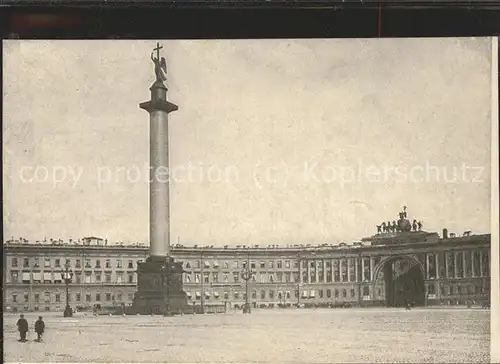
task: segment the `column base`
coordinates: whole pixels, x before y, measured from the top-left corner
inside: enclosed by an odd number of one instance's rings
[[[170,257],[153,257],[148,258],[145,262],[139,264],[137,269],[138,279],[138,289],[135,295],[131,309],[128,314],[153,315],[163,315],[167,316],[172,315],[188,313],[192,313],[192,307],[188,305],[188,299],[186,294],[182,288],[182,274],[183,272],[182,263],[176,262]]]

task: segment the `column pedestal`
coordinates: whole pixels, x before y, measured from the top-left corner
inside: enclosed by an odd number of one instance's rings
[[[182,263],[175,262],[173,258],[149,257],[146,261],[138,264],[137,272],[138,276],[138,289],[135,294],[131,313],[136,314],[173,315],[177,314],[192,313],[192,306],[188,306],[188,299],[186,294],[182,288],[182,276],[183,272]]]

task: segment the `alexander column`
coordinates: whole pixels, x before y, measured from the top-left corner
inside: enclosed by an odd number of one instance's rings
[[[151,314],[161,314],[182,313],[187,303],[187,298],[182,289],[182,263],[176,263],[170,255],[169,174],[168,113],[178,110],[178,106],[167,100],[167,88],[164,83],[166,81],[167,69],[165,58],[160,56],[159,50],[163,48],[158,42],[151,55],[156,79],[150,88],[151,94],[151,100],[140,104],[140,108],[148,112],[150,121],[150,210],[149,214],[150,246],[150,257],[143,263],[138,264],[138,290],[134,298],[134,313]]]
[[[159,52],[162,47],[157,42],[156,53],[156,59],[151,53],[151,58],[155,66],[155,70],[156,80],[150,88],[151,94],[151,100],[140,104],[140,108],[146,110],[150,115],[150,234],[150,255],[153,257],[163,257],[169,254],[170,239],[169,192],[169,183],[168,179],[169,161],[168,124],[168,113],[178,110],[178,106],[172,103],[167,100],[167,88],[164,83],[166,79],[167,70],[165,58],[159,56]]]

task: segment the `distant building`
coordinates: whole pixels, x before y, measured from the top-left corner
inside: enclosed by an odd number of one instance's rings
[[[378,238],[340,246],[324,244],[316,246],[280,246],[195,247],[172,246],[172,255],[184,265],[184,289],[193,305],[226,304],[228,308],[242,306],[245,301],[246,287],[241,272],[248,269],[255,273],[248,285],[249,301],[254,308],[300,305],[313,306],[361,306],[378,305],[397,306],[410,299],[421,305],[452,305],[490,301],[490,235],[472,235],[468,232],[460,237],[440,238],[435,234],[415,232],[404,235],[389,236],[386,240]],[[75,274],[69,288],[69,300],[72,307],[88,311],[96,304],[109,307],[132,303],[137,283],[136,270],[138,261],[144,261],[150,252],[146,245],[108,244],[106,240],[91,237],[69,242],[55,241],[32,243],[23,240],[9,241],[4,244],[4,311],[63,311],[65,304],[65,288],[60,272],[68,264]]]

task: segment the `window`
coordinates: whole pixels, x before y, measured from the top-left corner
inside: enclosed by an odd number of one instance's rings
[[[40,301],[40,296],[38,293],[34,295],[34,301],[35,303],[39,303]]]
[[[100,283],[101,281],[101,275],[100,273],[96,273],[95,275],[96,281],[96,283]]]
[[[36,257],[34,259],[34,266],[35,268],[39,268],[40,267],[39,260],[39,259],[40,258]]]
[[[273,274],[269,274],[269,282],[272,283],[274,282],[274,278]]]
[[[261,269],[265,269],[265,262],[263,261],[260,262],[260,267]]]
[[[25,303],[29,302],[29,295],[26,291],[24,294],[24,301]]]
[[[101,269],[99,268],[101,268],[101,264],[99,259],[97,260],[96,260],[95,264],[95,268]]]
[[[279,282],[283,282],[283,274],[280,272],[278,272],[277,275],[277,281]]]
[[[19,272],[11,272],[10,274],[11,282],[14,283],[18,283],[19,278],[18,273]]]
[[[331,296],[331,291],[332,290],[328,289],[327,288],[326,293],[327,298],[330,298]]]
[[[58,303],[60,302],[60,294],[56,293],[55,296],[55,302]]]
[[[239,273],[235,272],[233,274],[233,278],[234,282],[239,282]]]
[[[76,284],[81,284],[81,272],[76,272],[75,276],[76,278]]]
[[[355,290],[353,289],[350,290],[351,298],[354,298],[355,296]]]
[[[76,259],[75,262],[75,268],[81,268],[81,261],[80,259]]]
[[[228,282],[228,275],[229,274],[225,273],[223,275],[224,282]]]
[[[71,266],[71,260],[70,259],[66,259],[65,261],[65,265],[67,266]]]
[[[185,281],[186,283],[190,283],[191,281],[191,275],[189,274],[185,274]]]
[[[270,268],[274,268],[274,262],[273,261],[269,261],[268,263],[268,267]]]
[[[23,267],[25,268],[29,268],[30,264],[29,263],[29,258],[24,258],[23,261]]]
[[[236,268],[237,270],[238,266],[238,261],[234,261],[233,264],[233,268]]]
[[[266,297],[266,292],[263,290],[261,290],[261,299],[265,299]]]
[[[100,293],[96,293],[96,300],[98,303],[101,299],[101,297]]]
[[[134,260],[129,260],[128,263],[128,267],[129,269],[133,269],[134,268],[133,261]]]
[[[122,264],[122,260],[120,259],[118,259],[117,262],[117,268],[121,269],[123,268]]]
[[[91,282],[91,272],[85,272],[85,282],[86,284],[90,284]]]
[[[256,264],[257,263],[253,262],[251,264],[251,269],[255,269],[256,268]]]
[[[185,267],[188,269],[192,268],[191,267],[190,263],[188,262],[187,261]]]
[[[218,281],[218,273],[214,273],[212,274],[213,282],[217,283]]]
[[[319,291],[319,298],[323,298],[323,291],[321,288]]]
[[[279,260],[277,262],[277,267],[278,269],[282,269],[282,262],[283,261]]]
[[[196,273],[195,276],[195,283],[200,283],[200,274]]]
[[[50,303],[50,292],[45,292],[45,303]]]
[[[60,259],[55,259],[55,266],[56,268],[60,268]]]
[[[224,299],[227,300],[229,299],[229,293],[228,292],[224,292]]]
[[[80,293],[76,293],[76,301],[79,302],[81,301],[81,294]]]
[[[122,284],[123,280],[123,273],[119,272],[121,273],[116,273],[116,280],[118,284]]]
[[[14,267],[18,267],[18,259],[16,257],[12,257],[14,258],[11,258],[11,266]]]
[[[203,262],[205,268],[210,268],[210,262],[206,260]]]
[[[107,283],[111,283],[112,278],[111,273],[106,273],[105,276],[105,282]]]
[[[236,291],[236,293],[235,291],[233,295],[234,299],[239,299],[239,292]]]
[[[290,268],[290,262],[291,261],[287,260],[285,262],[285,268]]]
[[[274,299],[274,293],[276,293],[272,290],[270,290],[269,293],[269,297],[270,299]]]
[[[111,267],[111,261],[110,259],[106,259],[105,262],[105,267],[106,269],[110,269]]]
[[[106,301],[111,301],[111,293],[106,293],[105,296]]]
[[[363,296],[369,296],[370,292],[369,294],[369,287],[367,286],[363,286]]]
[[[256,299],[257,297],[257,293],[254,289],[252,292],[252,299]]]
[[[51,267],[51,262],[50,258],[45,258],[44,261],[44,267]]]
[[[120,302],[122,301],[123,297],[123,296],[122,292],[118,292],[117,296],[117,300]]]
[[[435,285],[433,284],[429,284],[428,287],[428,294],[430,295],[434,295],[435,293]]]
[[[344,289],[343,288],[342,293],[343,298],[346,298],[347,296],[347,291],[348,290]]]
[[[293,264],[294,268],[299,268],[299,261],[294,261]]]
[[[339,297],[339,293],[338,289],[335,289],[334,294],[335,298],[338,298]]]
[[[204,273],[204,283],[209,283],[209,275],[208,273]]]
[[[128,283],[134,283],[134,275],[131,273],[129,273],[128,276]]]
[[[90,259],[86,259],[85,262],[85,268],[91,268],[91,261]]]
[[[227,269],[229,268],[229,263],[230,262],[226,261],[224,263],[224,268]]]
[[[12,302],[16,303],[17,301],[17,293],[12,293]]]
[[[288,283],[291,281],[291,274],[290,272],[286,272],[285,275],[285,282]]]
[[[91,302],[91,295],[92,294],[88,293],[86,295],[86,302]]]

